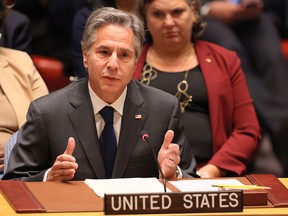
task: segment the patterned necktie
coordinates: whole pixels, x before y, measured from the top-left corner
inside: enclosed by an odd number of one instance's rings
[[[116,138],[114,130],[113,123],[114,108],[113,108],[109,106],[105,106],[100,112],[101,115],[105,122],[105,126],[102,132],[100,138],[99,142],[100,141],[102,156],[106,173],[106,178],[111,178],[113,170],[117,148]]]

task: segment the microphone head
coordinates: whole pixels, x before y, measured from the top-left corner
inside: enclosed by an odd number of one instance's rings
[[[149,139],[149,137],[148,133],[144,130],[143,129],[140,133],[141,138],[144,142],[145,141],[148,139]]]

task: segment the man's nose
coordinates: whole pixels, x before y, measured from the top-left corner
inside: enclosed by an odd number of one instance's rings
[[[110,70],[114,70],[118,69],[119,65],[118,62],[118,58],[117,53],[112,53],[112,54],[109,59],[107,65],[108,69]]]

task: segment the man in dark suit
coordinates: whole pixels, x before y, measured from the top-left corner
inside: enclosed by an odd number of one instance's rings
[[[117,142],[117,149],[112,178],[133,177],[159,177],[159,173],[150,148],[141,138],[141,131],[146,130],[150,137],[149,142],[158,156],[158,160],[165,179],[175,179],[181,176],[190,177],[195,175],[195,160],[187,142],[180,119],[181,114],[177,98],[169,94],[142,84],[132,79],[132,75],[139,57],[144,37],[144,30],[141,21],[135,16],[113,8],[102,8],[93,12],[87,22],[82,39],[83,59],[84,65],[88,72],[88,77],[75,82],[61,90],[50,94],[31,103],[27,116],[27,123],[20,129],[17,142],[11,153],[6,174],[3,179],[19,178],[25,181],[55,181],[80,180],[90,178],[106,178],[106,172],[99,139],[105,124],[100,114],[103,107],[109,106],[114,108],[114,121],[113,125]]]

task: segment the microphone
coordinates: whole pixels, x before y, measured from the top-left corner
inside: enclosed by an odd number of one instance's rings
[[[147,143],[149,146],[151,150],[155,161],[157,165],[158,170],[160,173],[163,183],[164,188],[164,192],[167,192],[166,185],[166,180],[164,176],[161,168],[157,159],[156,154],[152,146],[149,141],[148,142],[149,137],[148,133],[146,131],[142,130],[140,133],[141,135],[141,139],[146,142],[147,142]]]

